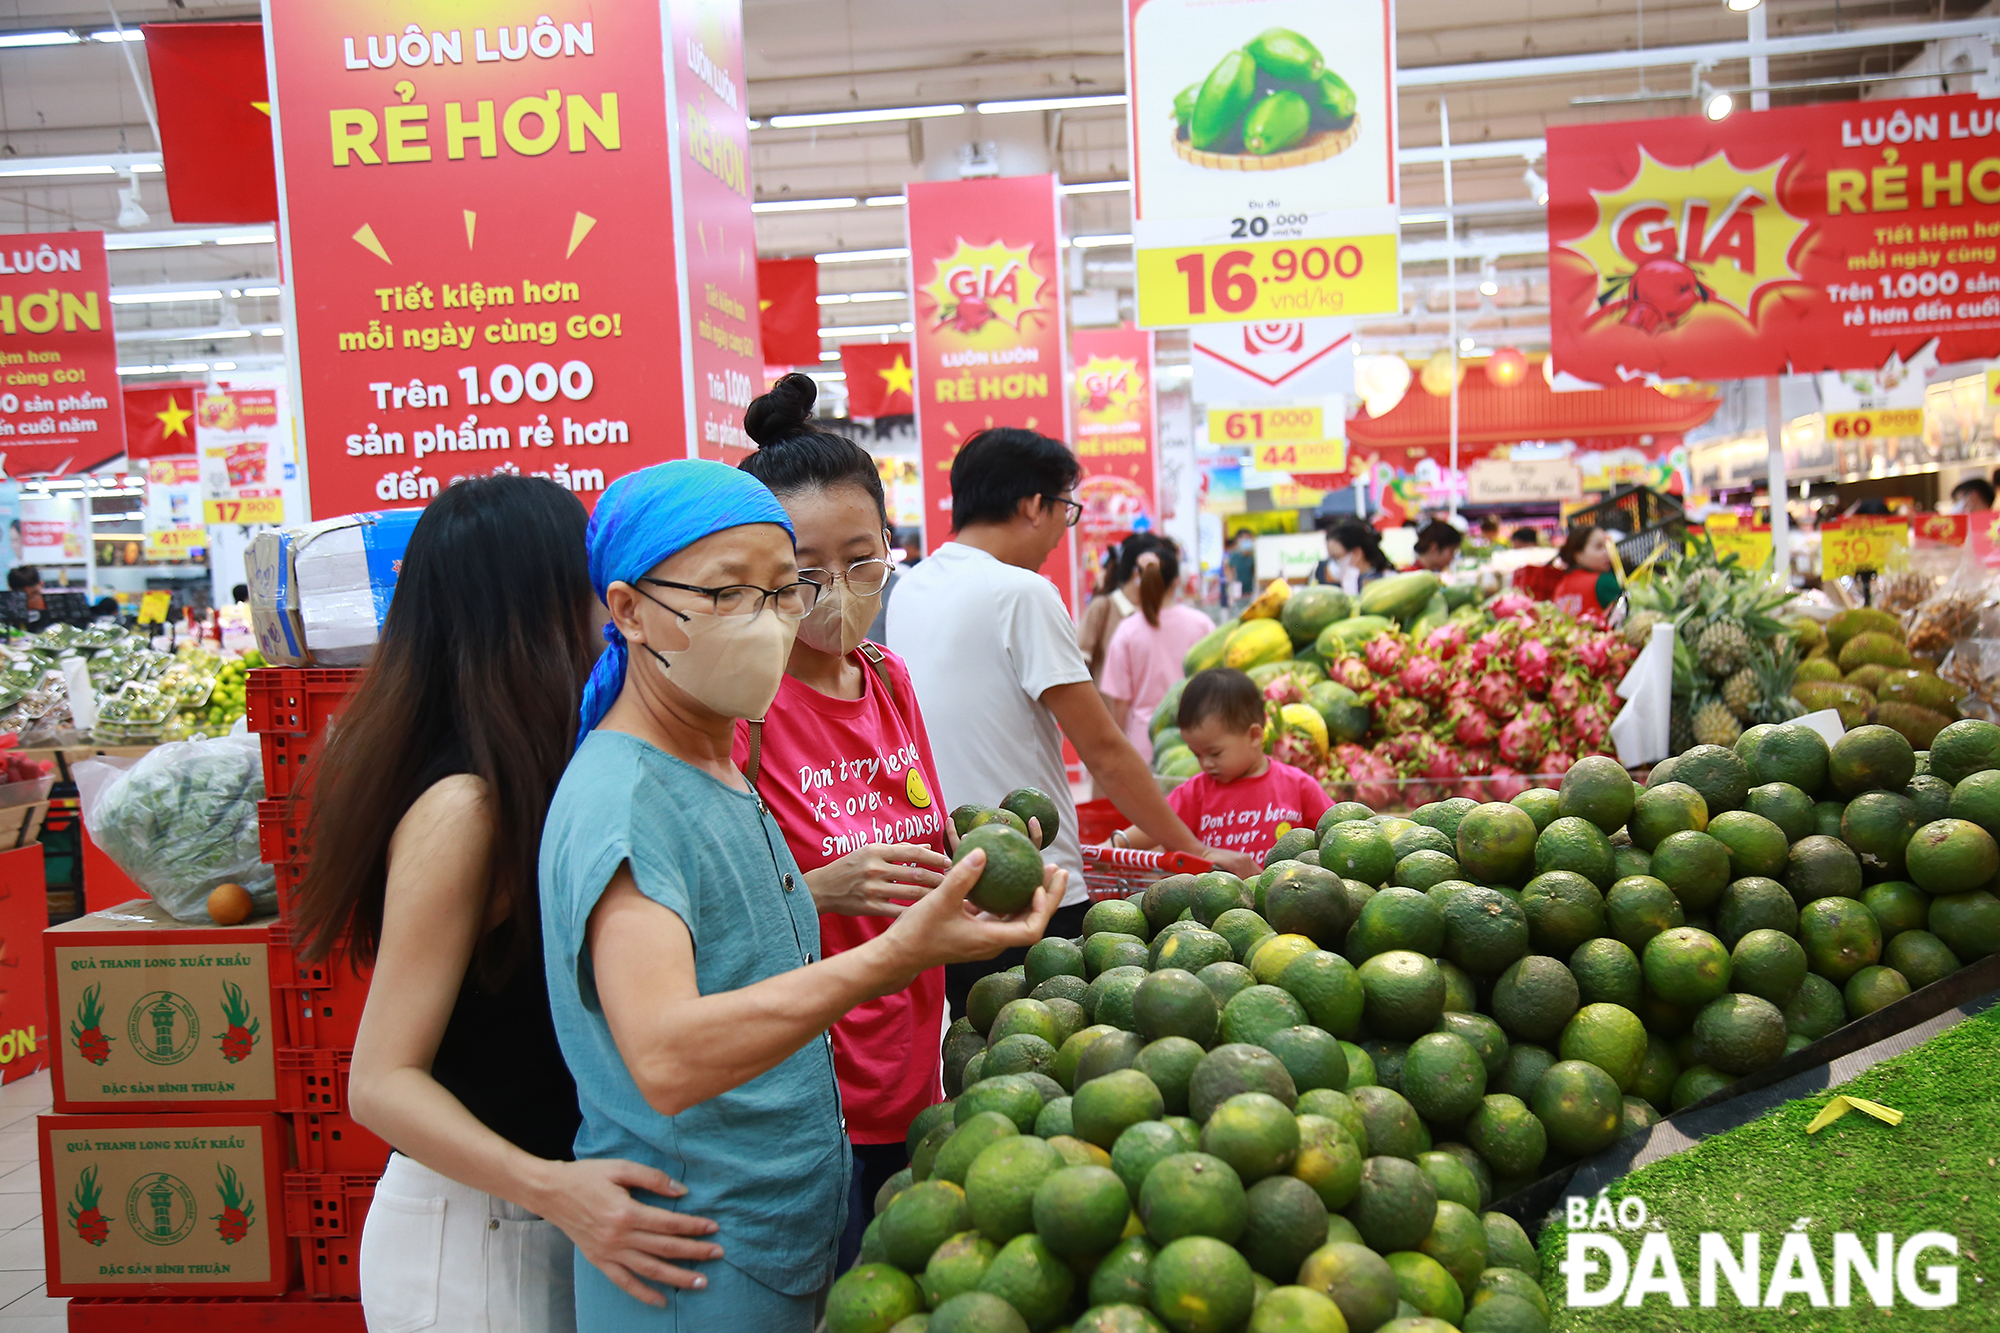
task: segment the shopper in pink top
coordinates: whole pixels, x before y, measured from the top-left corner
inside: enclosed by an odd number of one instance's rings
[[[1139,578],[1139,612],[1123,620],[1111,638],[1100,686],[1113,717],[1143,756],[1153,755],[1149,729],[1153,711],[1170,687],[1183,676],[1183,659],[1192,646],[1216,628],[1203,612],[1178,602],[1179,558],[1173,542],[1157,537],[1135,560]]]

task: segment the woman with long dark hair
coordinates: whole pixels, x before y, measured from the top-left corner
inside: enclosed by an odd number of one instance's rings
[[[1133,544],[1145,542],[1136,555],[1138,610],[1120,624],[1109,645],[1101,687],[1112,715],[1142,756],[1152,757],[1150,725],[1153,712],[1170,687],[1184,676],[1184,658],[1193,645],[1216,628],[1203,612],[1178,602],[1179,555],[1174,543],[1164,538],[1133,538]]]
[[[572,1245],[633,1296],[661,1303],[640,1278],[686,1286],[698,1279],[667,1260],[709,1258],[713,1224],[636,1202],[630,1191],[671,1198],[685,1191],[662,1171],[627,1161],[574,1161],[572,1142],[580,1120],[576,1090],[556,1042],[541,954],[537,853],[545,815],[574,744],[579,693],[595,654],[583,508],[571,493],[545,480],[500,476],[455,484],[430,505],[412,532],[373,663],[318,760],[312,796],[313,853],[293,919],[311,958],[345,942],[357,963],[374,969],[352,1063],[350,1113],[396,1148],[377,1188],[362,1238],[360,1278],[364,1314],[373,1329],[560,1330],[574,1328]]]
[[[928,735],[902,659],[866,639],[886,582],[889,531],[883,487],[872,456],[849,438],[815,429],[810,420],[817,389],[805,375],[789,374],[749,405],[744,429],[761,446],[738,466],[770,487],[792,522],[801,577],[820,588],[813,610],[800,623],[779,691],[761,722],[739,722],[733,758],[776,817],[815,901],[824,953],[832,957],[882,934],[907,903],[928,894],[949,867],[947,820]],[[853,1153],[853,1177],[839,1266],[852,1263],[881,1184],[908,1164],[905,1134],[915,1113],[940,1099],[938,1045],[945,1010],[942,968],[921,973],[910,987],[857,1005],[832,1026],[835,1067]],[[805,790],[795,774],[823,768],[834,754],[843,760],[830,783]]]
[[[1312,581],[1341,587],[1351,594],[1358,593],[1361,586],[1393,571],[1392,567],[1381,546],[1380,535],[1372,525],[1356,518],[1338,520],[1326,533],[1327,558],[1316,567]]]

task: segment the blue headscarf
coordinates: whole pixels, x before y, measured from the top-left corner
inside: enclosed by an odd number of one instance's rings
[[[714,532],[749,524],[774,523],[796,539],[787,513],[769,489],[750,474],[716,461],[683,459],[648,467],[613,481],[598,502],[587,531],[589,578],[600,600],[614,581],[631,583],[668,558]],[[610,646],[598,660],[583,690],[578,743],[594,729],[620,693],[627,669],[628,645],[614,622],[606,624],[603,633]]]

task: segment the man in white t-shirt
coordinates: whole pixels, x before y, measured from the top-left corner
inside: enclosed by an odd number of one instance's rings
[[[1075,457],[1062,443],[1021,428],[994,428],[974,434],[957,454],[951,469],[954,538],[901,577],[888,613],[888,645],[907,664],[929,732],[943,798],[950,805],[996,805],[1013,789],[1032,785],[1050,794],[1062,825],[1045,857],[1071,873],[1068,892],[1047,933],[1078,936],[1086,904],[1077,818],[1061,754],[1066,734],[1103,795],[1160,845],[1209,858],[1240,876],[1255,871],[1249,857],[1206,849],[1167,804],[1148,765],[1110,716],[1092,679],[1070,618],[1053,584],[1037,573],[1082,511],[1070,495],[1080,474]],[[947,999],[960,1015],[973,980],[1020,962],[1020,950],[988,962],[947,968]]]

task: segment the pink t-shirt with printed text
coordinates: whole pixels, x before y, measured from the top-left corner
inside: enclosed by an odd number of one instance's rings
[[[1204,845],[1222,850],[1245,853],[1260,861],[1277,841],[1279,824],[1312,828],[1333,803],[1319,783],[1306,772],[1272,759],[1263,775],[1222,784],[1203,772],[1185,781],[1167,796],[1169,805]]]
[[[873,669],[863,665],[864,692],[858,700],[833,699],[787,675],[763,723],[757,790],[775,817],[801,870],[812,871],[872,842],[923,844],[944,855],[944,810],[929,741],[903,660],[883,650],[894,699],[885,692]],[[901,1142],[915,1113],[941,1099],[938,1049],[943,1026],[944,980],[942,967],[925,971],[905,990],[861,1003],[836,1022],[832,1030],[836,1071],[850,1138],[859,1145]],[[820,913],[822,953],[828,957],[858,946],[889,928],[894,918]],[[740,769],[747,756],[747,724],[738,724],[733,756]]]

